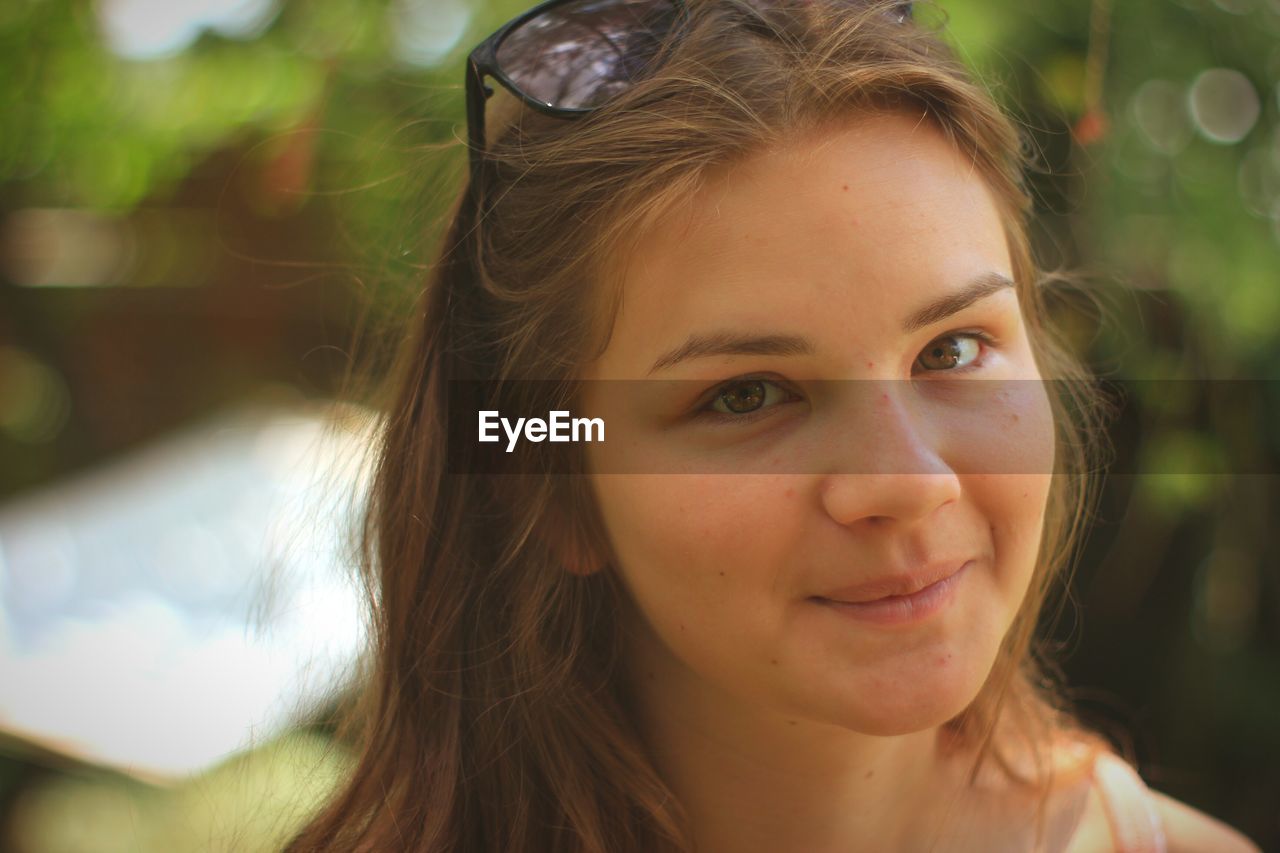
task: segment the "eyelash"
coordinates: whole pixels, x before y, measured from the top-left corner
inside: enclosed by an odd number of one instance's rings
[[[785,392],[791,398],[784,402],[792,402],[800,397],[777,380],[766,376],[748,374],[728,380],[716,386],[699,404],[694,414],[695,419],[721,423],[748,424],[769,414],[775,406],[762,407],[746,413],[736,415],[715,411],[711,407],[725,392],[742,383],[756,381],[771,384]],[[984,330],[958,330],[945,333],[934,338],[929,343],[952,337],[964,337],[978,339],[984,347],[974,362],[966,366],[949,370],[923,371],[928,373],[964,374],[983,367],[989,350],[997,345],[996,339]]]

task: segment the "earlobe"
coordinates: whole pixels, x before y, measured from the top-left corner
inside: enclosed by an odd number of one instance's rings
[[[591,575],[601,570],[606,562],[599,550],[591,544],[590,538],[580,523],[576,523],[558,509],[549,512],[546,521],[547,537],[551,552],[564,569],[572,574],[583,577]]]
[[[562,563],[565,569],[572,574],[584,577],[594,574],[602,569],[604,565],[603,561],[595,557],[593,551],[576,548],[571,548],[566,550]]]
[[[562,532],[560,550],[562,565],[571,573],[583,577],[591,575],[604,568],[606,560],[597,547],[592,544],[592,538],[580,524],[568,523],[559,528]]]

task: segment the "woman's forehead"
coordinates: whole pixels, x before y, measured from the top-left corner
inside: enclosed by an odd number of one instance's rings
[[[992,271],[1012,278],[1003,221],[986,181],[929,122],[893,114],[810,133],[715,172],[691,199],[636,240],[621,278],[621,304],[606,357],[618,368],[646,355],[659,337],[680,336],[708,323],[756,325],[771,321],[820,327],[838,314],[845,329],[860,323],[874,328],[950,288]]]
[[[774,235],[779,243],[802,232],[877,243],[885,230],[896,237],[867,258],[873,260],[895,248],[914,255],[920,244],[909,239],[935,233],[957,236],[969,230],[955,219],[958,213],[968,222],[998,214],[989,188],[981,173],[930,122],[900,114],[887,114],[812,130],[711,173],[682,216],[672,218],[672,228],[657,227],[651,232],[649,249],[662,257],[704,253],[722,246],[725,254],[762,244]]]

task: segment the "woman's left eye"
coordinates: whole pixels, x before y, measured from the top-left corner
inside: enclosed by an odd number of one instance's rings
[[[942,371],[951,372],[959,372],[976,366],[982,354],[983,343],[990,345],[994,341],[983,332],[952,332],[935,339],[927,345],[917,358],[916,362],[923,370],[934,372]]]
[[[718,416],[738,420],[745,420],[776,405],[794,400],[796,396],[775,382],[764,378],[746,377],[729,381],[717,388],[714,395],[702,409],[703,413],[714,417]]]

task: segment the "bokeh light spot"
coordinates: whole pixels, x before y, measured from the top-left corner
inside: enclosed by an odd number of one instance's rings
[[[205,29],[231,38],[248,39],[260,34],[279,12],[277,0],[133,0],[98,0],[96,7],[99,28],[108,47],[119,56],[133,60],[152,60],[174,55],[189,47]]]
[[[61,375],[46,363],[26,351],[10,346],[1,346],[0,351],[0,430],[12,439],[29,444],[41,444],[54,440],[66,424],[70,411],[70,393]]]
[[[1211,141],[1222,143],[1236,143],[1252,129],[1260,113],[1260,100],[1251,82],[1240,72],[1225,68],[1214,68],[1202,72],[1192,84],[1189,94],[1189,109],[1198,130]]]
[[[1237,183],[1239,192],[1247,208],[1251,213],[1263,217],[1269,217],[1275,203],[1280,197],[1280,162],[1271,146],[1258,146],[1249,151],[1242,159],[1238,171]]]
[[[470,6],[458,0],[397,0],[388,9],[388,29],[392,33],[394,54],[402,61],[412,65],[429,67],[439,64],[459,42],[466,31],[471,18]]]

